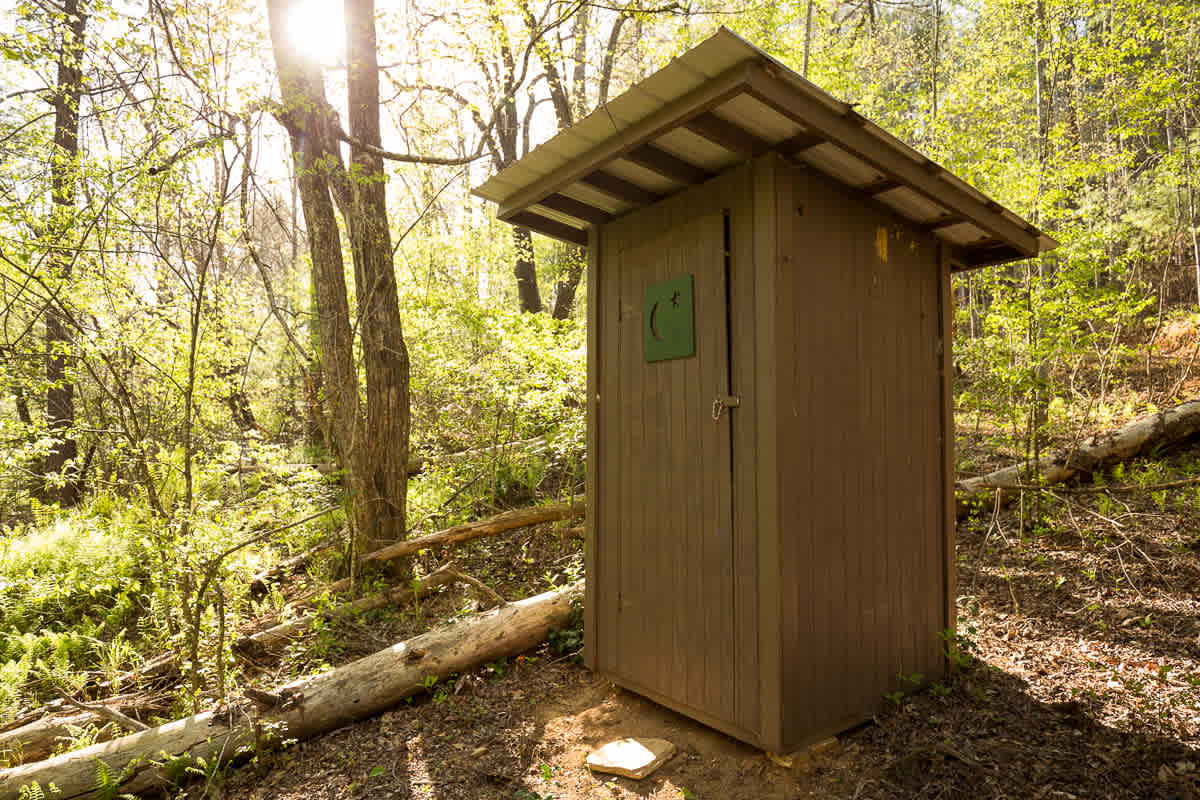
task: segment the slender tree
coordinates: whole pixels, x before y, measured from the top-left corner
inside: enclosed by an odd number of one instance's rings
[[[64,292],[73,271],[76,250],[69,245],[73,228],[79,151],[79,123],[83,84],[82,60],[85,47],[87,13],[78,0],[64,0],[61,12],[62,28],[57,57],[57,78],[53,96],[54,118],[53,147],[51,162],[51,211],[46,233],[52,248],[48,262],[52,281]],[[57,302],[47,305],[44,318],[46,355],[46,417],[52,443],[44,461],[43,474],[47,478],[42,490],[43,497],[65,506],[74,505],[79,499],[79,477],[76,463],[77,443],[71,431],[75,423],[74,384],[67,368],[72,342],[70,327]]]

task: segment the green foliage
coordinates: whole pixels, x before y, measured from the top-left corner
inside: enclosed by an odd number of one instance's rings
[[[969,669],[974,665],[975,661],[974,651],[978,648],[971,636],[975,633],[974,627],[968,626],[966,631],[955,631],[947,630],[939,631],[939,635],[944,641],[943,651],[953,666],[960,669]]]
[[[22,527],[10,530],[0,542],[0,715],[7,715],[28,688],[36,695],[53,694],[53,685],[70,686],[73,672],[93,665],[105,647],[103,641],[120,641],[133,629],[142,610],[141,597],[145,575],[139,560],[140,528],[136,513],[115,518],[79,517],[55,520],[45,528]],[[108,651],[109,659],[118,654],[120,644]]]
[[[120,773],[115,773],[103,760],[96,758],[93,762],[93,793],[97,800],[139,800],[138,796],[119,792],[120,785],[136,772],[139,764],[139,759],[131,760]]]
[[[18,800],[49,800],[53,798],[61,796],[61,791],[56,787],[54,783],[48,783],[47,787],[44,791],[39,782],[35,781],[33,783],[21,786],[18,795]]]
[[[584,619],[582,603],[579,599],[573,599],[571,605],[571,610],[566,627],[561,629],[557,628],[551,630],[548,636],[549,645],[552,653],[561,657],[568,658],[578,664],[583,664],[584,630]]]
[[[410,517],[430,520],[441,526],[476,518],[495,509],[528,503],[543,493],[568,496],[581,490],[583,479],[584,411],[584,328],[573,320],[559,321],[544,315],[529,315],[490,306],[474,299],[411,306],[406,309],[413,345],[413,377],[414,453],[430,458],[430,466],[410,483]],[[439,465],[435,454],[471,452],[476,454]]]
[[[71,689],[81,682],[85,671],[98,670],[111,680],[166,648],[184,649],[190,622],[187,610],[196,608],[197,574],[216,554],[258,531],[311,512],[310,497],[326,503],[327,490],[314,470],[296,476],[281,472],[250,501],[235,510],[216,500],[204,506],[207,516],[194,516],[186,531],[165,529],[144,506],[102,491],[89,503],[68,513],[35,504],[31,523],[13,525],[0,533],[0,720],[11,716],[19,707],[55,696],[57,689]],[[340,522],[339,514],[280,532],[268,542],[225,559],[217,573],[217,583],[228,596],[222,606],[227,631],[251,608],[244,589],[250,576],[265,564],[275,563],[285,551],[305,548]],[[200,673],[215,678],[218,659],[229,660],[225,647],[217,641],[221,624],[213,591],[200,600],[199,643],[207,664]],[[227,475],[203,477],[198,486],[207,493],[209,482],[227,483]]]
[[[257,86],[239,76],[269,74],[260,9],[236,0],[203,0],[192,14],[172,16],[171,49],[157,19],[93,3],[81,156],[72,164],[55,148],[44,93],[22,89],[53,84],[61,24],[27,3],[0,10],[0,58],[12,87],[0,109],[0,442],[0,720],[98,671],[110,679],[166,649],[185,654],[190,684],[180,690],[180,712],[226,687],[236,669],[227,635],[240,620],[281,606],[279,593],[252,602],[245,585],[254,571],[343,528],[342,510],[221,557],[238,542],[320,508],[345,504],[341,465],[322,474],[301,464],[337,460],[308,429],[322,392],[303,347],[320,359],[302,220],[289,199],[288,167]],[[619,38],[611,95],[725,23],[796,68],[809,52],[809,78],[1052,234],[1062,246],[1041,259],[956,276],[957,413],[978,422],[985,456],[970,453],[971,466],[1028,457],[1140,411],[1145,399],[1125,392],[1130,373],[1152,364],[1144,343],[1163,321],[1195,321],[1196,160],[1200,150],[1194,53],[1200,46],[1200,6],[1185,1],[945,0],[929,3],[816,3],[809,42],[803,4],[700,5],[663,17],[639,13]],[[480,168],[389,166],[395,266],[411,372],[412,453],[426,462],[408,490],[409,522],[418,532],[472,519],[504,507],[581,493],[585,474],[585,287],[569,320],[517,313],[511,229],[465,195]],[[45,309],[57,296],[74,324],[70,340],[56,343],[77,401],[72,435],[88,460],[85,503],[67,511],[36,499],[38,481],[60,486],[68,475],[38,475],[56,440],[46,423]],[[494,107],[497,98],[470,95],[464,104],[421,97],[389,104],[413,152],[470,152],[474,109]],[[310,637],[292,652],[292,669],[324,668],[340,653],[338,620],[319,612]],[[542,295],[579,268],[579,251],[535,237],[532,249]],[[472,35],[454,65],[453,46],[427,48],[447,76],[482,58],[484,6],[458,8]],[[582,660],[583,617],[576,604],[569,625],[549,637],[555,655]],[[70,215],[50,204],[52,165],[63,168],[80,191]],[[595,7],[584,53],[604,54],[615,9]],[[947,658],[962,668],[974,662],[971,629],[944,637]],[[1162,472],[1121,467],[1098,479],[1147,486],[1163,480]],[[1157,491],[1148,497],[1164,513],[1174,503],[1200,509],[1200,488],[1188,496]],[[590,66],[574,104],[580,113],[595,105],[597,76]],[[512,92],[522,114],[527,97],[544,100],[545,80]],[[545,576],[551,584],[582,573],[575,558]],[[1118,501],[1101,493],[1095,510],[1109,519],[1123,512]],[[266,143],[249,171],[242,139]],[[1123,591],[1122,577],[1092,572],[1087,579]],[[384,50],[403,40],[381,19]],[[237,210],[240,176],[247,175],[245,220]],[[1035,518],[1026,530],[1050,536],[1055,526]],[[447,689],[435,681],[425,687],[438,703]],[[55,266],[62,252],[71,254],[71,274]],[[418,27],[451,40],[442,23]],[[1153,401],[1172,403],[1170,380]],[[1056,501],[1038,497],[1038,508],[1053,513]]]

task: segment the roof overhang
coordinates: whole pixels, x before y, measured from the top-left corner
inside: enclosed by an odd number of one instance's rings
[[[474,194],[499,204],[499,218],[567,242],[586,245],[588,227],[606,222],[702,182],[746,160],[772,151],[821,171],[955,246],[959,270],[1028,258],[1057,246],[1058,242],[890,134],[724,27],[717,33],[476,188]]]

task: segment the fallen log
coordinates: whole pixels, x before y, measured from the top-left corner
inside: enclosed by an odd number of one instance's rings
[[[119,688],[124,685],[133,682],[140,684],[152,680],[173,678],[178,675],[179,669],[175,653],[168,652],[160,655],[143,663],[138,667],[121,674],[113,681],[106,680],[99,683],[96,688],[101,692]]]
[[[91,795],[100,762],[124,792],[141,792],[168,787],[170,767],[162,768],[169,758],[175,767],[187,760],[204,759],[208,765],[287,740],[303,740],[386,710],[428,686],[428,675],[440,678],[501,658],[514,656],[544,641],[552,629],[567,624],[572,602],[582,596],[582,581],[561,590],[541,594],[421,635],[320,675],[292,682],[273,693],[256,693],[253,700],[214,712],[207,712],[36,763],[0,770],[0,800],[17,800],[21,787],[37,783],[43,788],[54,782],[61,800]]]
[[[363,613],[390,605],[403,606],[425,597],[441,586],[462,579],[461,574],[447,564],[426,576],[414,587],[399,587],[335,607],[324,613],[325,617],[344,618]],[[236,639],[232,646],[234,654],[244,659],[255,660],[270,656],[282,649],[286,644],[304,634],[314,624],[316,614],[308,614]]]
[[[261,597],[268,593],[271,584],[278,582],[284,576],[303,571],[311,560],[318,555],[338,549],[341,545],[337,540],[326,540],[296,555],[290,557],[254,575],[250,582],[249,589],[251,596],[257,598]]]
[[[535,452],[543,448],[547,442],[547,436],[543,435],[524,440],[517,440],[469,450],[445,453],[428,460],[418,457],[410,459],[408,466],[409,475],[420,474],[430,462],[439,466],[449,464],[457,464],[477,457],[493,455],[516,450],[529,450]]]
[[[72,729],[77,730],[89,724],[98,723],[98,718],[95,714],[77,712],[52,714],[32,721],[20,727],[0,733],[0,761],[10,764],[28,763],[48,758],[66,740],[72,737]]]
[[[392,560],[427,549],[462,544],[499,533],[549,522],[582,517],[585,513],[585,503],[581,498],[570,501],[505,512],[486,519],[463,524],[417,538],[400,541],[363,555],[358,562],[363,565]]]
[[[29,763],[49,757],[65,742],[75,738],[81,728],[91,725],[101,726],[100,739],[108,739],[120,733],[102,727],[112,720],[105,718],[104,713],[96,710],[62,712],[67,703],[55,706],[42,716],[28,721],[0,732],[0,761],[11,763]],[[170,704],[166,697],[147,698],[143,696],[126,695],[107,699],[103,701],[108,709],[138,714],[161,712]]]
[[[94,685],[88,684],[86,688],[89,692],[103,696],[134,681],[140,685],[153,680],[175,677],[179,672],[174,653],[167,653],[147,661],[137,668],[121,674],[114,680],[104,680]],[[48,702],[38,708],[24,711],[9,721],[0,726],[0,734],[34,723],[48,716],[65,710],[69,705],[60,698]],[[128,698],[140,697],[139,692],[125,695],[107,696],[106,703],[122,702]]]
[[[584,517],[585,504],[581,498],[570,501],[504,512],[489,518],[459,525],[420,537],[400,541],[363,555],[357,560],[360,566],[397,559],[420,551],[437,547],[455,546],[490,536],[543,523]],[[316,588],[295,598],[285,606],[285,613],[310,604],[323,594],[345,591],[351,587],[351,579],[343,579]]]
[[[1036,464],[1019,464],[956,483],[957,518],[961,519],[969,514],[972,508],[989,501],[1007,503],[1029,484],[1050,485],[1061,483],[1081,474],[1091,473],[1150,452],[1158,447],[1180,441],[1200,432],[1200,401],[1190,401],[1170,409],[1143,417],[1113,431],[1095,435],[1073,449],[1045,457]]]

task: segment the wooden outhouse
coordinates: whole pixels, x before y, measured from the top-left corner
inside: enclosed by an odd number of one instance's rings
[[[723,30],[484,183],[476,193],[499,204],[499,218],[587,248],[588,400],[586,659],[590,666],[623,686],[760,747],[787,752],[866,719],[915,673],[932,679],[945,671],[942,633],[955,627],[950,272],[1036,256],[1055,241],[734,34]]]

